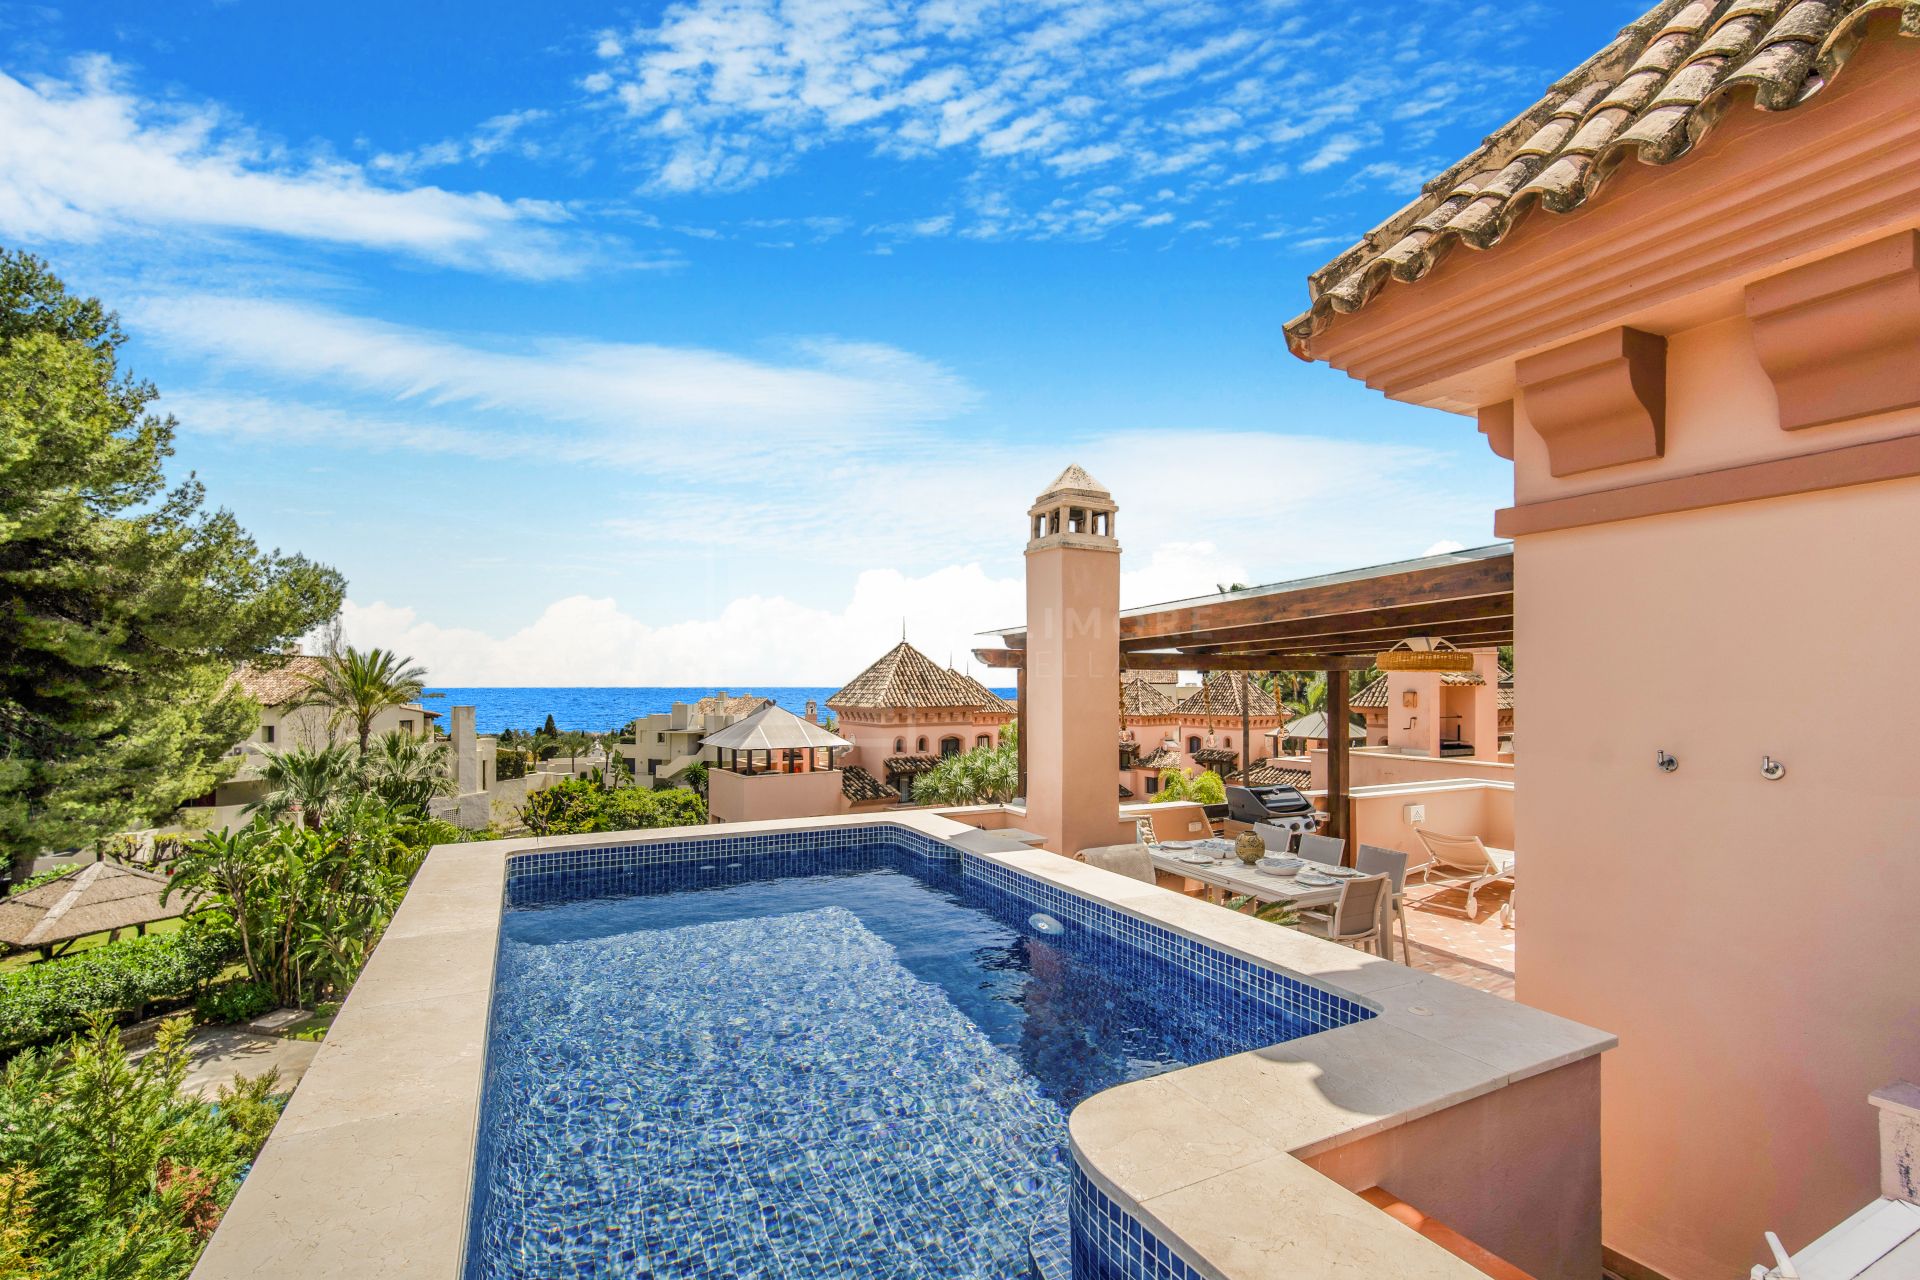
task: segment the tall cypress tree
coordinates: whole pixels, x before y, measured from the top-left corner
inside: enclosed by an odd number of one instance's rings
[[[149,411],[156,389],[120,371],[117,356],[125,339],[115,316],[94,299],[77,298],[35,257],[0,251],[0,850],[16,867],[44,851],[72,846],[133,823],[157,819],[212,787],[231,767],[224,754],[253,727],[255,711],[230,681],[236,664],[266,661],[337,612],[345,586],[339,573],[300,556],[262,551],[226,510],[206,510],[203,488],[193,476],[169,487],[163,464],[171,455],[175,421]]]

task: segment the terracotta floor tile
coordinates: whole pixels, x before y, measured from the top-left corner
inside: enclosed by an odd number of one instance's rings
[[[1501,925],[1500,908],[1510,902],[1511,888],[1503,884],[1485,887],[1478,893],[1479,919],[1467,920],[1465,888],[1423,884],[1416,878],[1408,884],[1408,921],[1411,933],[1413,967],[1510,999],[1513,995],[1515,962],[1515,930]]]

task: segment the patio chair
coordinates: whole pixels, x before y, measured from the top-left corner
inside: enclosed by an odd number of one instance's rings
[[[1393,894],[1393,908],[1399,924],[1401,955],[1407,956],[1410,942],[1405,905],[1405,884],[1410,856],[1405,852],[1361,843],[1355,850],[1355,868],[1367,875],[1387,875],[1391,883]]]
[[[1136,819],[1136,829],[1140,834],[1140,842],[1151,846],[1173,840],[1198,840],[1208,838],[1212,833],[1203,809],[1196,803],[1175,801],[1150,806],[1148,815]]]
[[[1286,828],[1272,823],[1262,822],[1253,825],[1253,830],[1260,836],[1266,849],[1270,852],[1282,855],[1291,854],[1294,833]]]
[[[1302,931],[1345,945],[1370,944],[1375,953],[1384,955],[1384,943],[1380,920],[1382,903],[1391,893],[1391,878],[1384,874],[1358,878],[1344,882],[1330,916],[1302,914],[1298,926]]]
[[[1341,866],[1345,847],[1345,839],[1312,834],[1302,834],[1299,839],[1298,857],[1332,866]]]
[[[1430,854],[1430,860],[1422,866],[1423,881],[1430,882],[1436,871],[1448,883],[1467,882],[1466,916],[1474,921],[1478,915],[1477,893],[1480,888],[1498,881],[1515,885],[1515,851],[1488,847],[1477,836],[1456,836],[1416,828],[1416,833]],[[1503,927],[1512,928],[1513,906],[1511,897],[1501,912]]]
[[[1159,873],[1152,863],[1150,850],[1146,844],[1134,843],[1082,849],[1077,855],[1079,859],[1089,864],[1111,872],[1150,884],[1159,885]]]
[[[1204,884],[1173,872],[1162,870],[1152,865],[1150,846],[1137,843],[1090,848],[1082,851],[1076,856],[1089,864],[1133,879],[1188,896],[1204,895],[1208,890]]]

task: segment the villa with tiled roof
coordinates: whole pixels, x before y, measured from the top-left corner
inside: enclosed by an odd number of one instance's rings
[[[1920,0],[1663,0],[1309,280],[1307,310],[1284,327],[1290,348],[1400,402],[1473,417],[1511,485],[1492,527],[1512,544],[1511,624],[1529,655],[1525,790],[1510,836],[1528,867],[1519,998],[1620,1036],[1594,1104],[1605,1118],[1602,1240],[1617,1275],[1877,1274],[1895,1235],[1843,1266],[1844,1248],[1767,1268],[1763,1231],[1799,1249],[1880,1193],[1913,1199],[1913,1182],[1882,1181],[1868,1093],[1920,1075],[1912,1037],[1887,1034],[1920,1021],[1914,984],[1911,769],[1902,725],[1866,729],[1837,714],[1821,680],[1781,680],[1774,636],[1791,636],[1796,670],[1849,671],[1905,648],[1920,621],[1920,597],[1885,584],[1913,578],[1920,505]],[[1497,670],[1477,659],[1483,685],[1389,685],[1387,735],[1443,743],[1450,714],[1478,757],[1503,717]],[[1648,847],[1680,855],[1690,887],[1684,927],[1637,929],[1629,949],[1605,923],[1642,918],[1648,899],[1644,868],[1622,853]],[[1739,887],[1791,883],[1801,920],[1845,923],[1846,946],[1754,946],[1759,910]],[[1806,833],[1787,814],[1818,814],[1819,875],[1809,877]]]
[[[1250,676],[1243,679],[1240,673],[1213,672],[1192,693],[1178,701],[1137,672],[1129,672],[1121,683],[1122,742],[1119,761],[1121,786],[1148,799],[1159,792],[1162,771],[1176,768],[1189,774],[1208,769],[1230,778],[1238,770],[1241,758],[1242,688],[1244,684],[1248,716],[1245,725],[1255,757],[1266,754],[1269,735],[1282,724],[1281,711],[1274,697]]]
[[[239,761],[228,779],[187,805],[198,822],[209,827],[224,827],[244,821],[245,808],[266,797],[263,773],[268,753],[295,748],[317,749],[332,744],[357,741],[357,729],[341,721],[330,708],[308,701],[311,682],[324,672],[324,660],[320,656],[295,653],[273,662],[240,665],[234,672],[229,684],[259,707],[257,725],[228,753]],[[380,711],[371,724],[373,738],[396,730],[414,737],[429,737],[440,714],[416,702]]]
[[[1015,720],[1015,708],[975,678],[940,665],[903,639],[826,700],[828,706],[837,716],[840,733],[855,745],[847,758],[903,800],[910,799],[913,779],[943,758],[977,747],[997,745],[1000,733]]]
[[[1500,666],[1494,650],[1476,654],[1476,668],[1462,672],[1384,672],[1350,697],[1350,709],[1364,717],[1367,746],[1393,748],[1409,754],[1475,757],[1486,760],[1509,758],[1514,730],[1513,673]]]

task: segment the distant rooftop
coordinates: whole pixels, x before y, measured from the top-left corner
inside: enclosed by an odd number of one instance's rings
[[[706,737],[702,746],[715,749],[750,752],[842,748],[852,746],[849,741],[772,703],[768,704],[749,716]]]
[[[904,639],[827,700],[828,707],[835,709],[971,709],[1011,710],[1007,703],[977,680],[952,669],[942,668]]]

